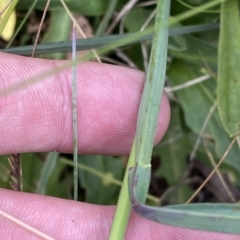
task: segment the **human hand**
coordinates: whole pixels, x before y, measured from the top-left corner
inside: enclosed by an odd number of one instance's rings
[[[63,62],[28,58],[0,53],[0,123],[1,127],[0,132],[0,154],[49,151],[72,152],[71,87],[71,69],[44,78],[43,80],[5,95],[6,89],[10,89],[25,80],[61,65]],[[143,87],[144,73],[135,70],[93,62],[80,64],[77,69],[78,89],[79,152],[83,154],[98,154],[121,155],[128,154],[134,137],[138,108]],[[41,231],[55,239],[107,239],[116,207],[110,206],[100,206],[32,194],[0,189],[0,209]],[[165,240],[184,239],[227,239],[240,239],[237,235],[214,233],[179,228],[156,223],[143,218],[132,212],[125,239],[161,239]],[[0,239],[38,239],[35,235],[0,216]],[[161,110],[156,136],[155,144],[161,139],[168,126],[170,111],[167,98],[163,94]]]

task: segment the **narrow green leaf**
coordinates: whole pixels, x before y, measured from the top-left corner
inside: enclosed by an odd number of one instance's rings
[[[136,197],[139,202],[143,203],[145,202],[149,186],[151,171],[150,159],[151,159],[153,145],[157,124],[163,88],[165,80],[168,39],[168,21],[170,9],[170,1],[159,0],[157,6],[157,11],[155,27],[155,31],[149,66],[147,73],[139,110],[138,116],[136,138],[136,154],[135,158],[137,163],[134,169],[134,181],[132,186],[136,191]]]
[[[137,123],[136,140],[136,154],[135,158],[136,164],[134,168],[134,179],[132,183],[132,187],[138,202],[145,203],[147,192],[148,192],[151,170],[151,166],[150,162],[151,158],[154,139],[157,125],[164,82],[165,82],[168,39],[168,22],[170,10],[170,1],[166,0],[158,0],[157,7],[157,11],[154,29],[154,36],[150,59],[149,68],[146,75],[146,79],[140,104]],[[132,201],[134,205],[138,203]]]
[[[235,135],[239,131],[240,119],[240,103],[239,99],[240,87],[240,69],[239,65],[240,61],[240,30],[239,7],[239,0],[229,0],[222,3],[221,10],[221,20],[220,37],[219,46],[218,69],[218,83],[217,92],[218,108],[221,120],[223,125],[226,130],[231,136]]]
[[[36,193],[44,195],[45,194],[46,186],[47,183],[57,163],[58,158],[59,154],[60,153],[55,152],[51,152],[49,153],[48,153],[45,161],[41,170],[40,178],[39,179],[37,185]]]
[[[139,32],[124,34],[105,36],[82,39],[77,40],[76,44],[77,48],[77,51],[95,49],[115,43],[117,41],[122,41],[124,40],[123,44],[118,44],[118,46],[136,43],[143,41],[152,40],[152,29],[148,29],[143,31],[139,35]],[[35,54],[43,54],[61,52],[70,52],[72,47],[72,41],[63,41],[65,42],[42,44],[38,44],[35,51]],[[169,31],[169,36],[174,36],[188,34],[198,32],[206,31],[218,28],[219,24],[199,24],[201,25],[185,26],[186,27],[170,28]],[[0,52],[4,52],[22,55],[31,55],[32,51],[33,45],[28,46],[24,46],[12,48],[4,49],[0,49]]]
[[[142,203],[135,207],[135,210],[141,215],[151,220],[170,225],[189,228],[205,230],[206,231],[211,231],[227,233],[231,233],[240,234],[240,208],[239,204],[218,204],[210,203],[208,204],[197,204],[179,205],[175,205],[159,208],[149,207],[145,207]]]

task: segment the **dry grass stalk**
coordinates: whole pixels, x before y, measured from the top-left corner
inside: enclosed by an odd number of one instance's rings
[[[22,170],[21,165],[20,154],[16,153],[18,154],[11,154],[9,158],[8,159],[10,166],[10,171],[9,171],[11,178],[10,184],[13,190],[18,191],[22,191]]]

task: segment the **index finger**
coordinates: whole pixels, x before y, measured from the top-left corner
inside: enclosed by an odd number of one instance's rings
[[[121,155],[129,153],[135,132],[136,126],[137,114],[144,82],[144,74],[139,71],[127,68],[111,65],[92,62],[86,62],[78,65],[77,69],[78,115],[78,134],[79,144],[78,148],[80,153],[89,154],[102,154]],[[67,69],[57,74],[45,77],[39,82],[32,84],[0,98],[0,107],[1,111],[0,122],[1,127],[0,132],[2,139],[0,142],[0,154],[5,154],[17,152],[34,152],[49,151],[72,152],[72,132],[71,77],[71,69]],[[15,84],[24,83],[28,78],[45,72],[58,67],[63,63],[60,61],[55,61],[29,58],[0,53],[0,91],[4,91]],[[170,112],[167,97],[163,95],[158,126],[155,142],[159,141],[165,132],[168,125]]]

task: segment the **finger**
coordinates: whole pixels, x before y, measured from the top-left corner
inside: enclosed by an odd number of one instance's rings
[[[71,69],[64,70],[59,73],[45,76],[42,75],[48,71],[60,69],[65,62],[29,58],[0,53],[0,107],[1,111],[0,120],[1,129],[0,154],[19,152],[53,151],[72,152],[72,136]],[[78,126],[79,152],[87,154],[111,154],[120,155],[129,153],[133,139],[135,134],[137,114],[144,81],[144,73],[131,69],[110,65],[91,62],[86,62],[78,65],[77,70],[77,96]],[[165,95],[163,95],[161,107],[161,110],[155,142],[159,141],[165,132],[169,121],[169,104]],[[34,76],[38,76],[42,74],[41,80],[32,84],[26,82]],[[11,92],[16,86],[19,88]]]
[[[86,239],[96,240],[107,239],[113,218],[115,207],[100,206],[60,199],[26,193],[16,192],[0,189],[0,209],[41,231],[55,239],[63,240]],[[240,237],[236,235],[215,233],[179,228],[156,223],[143,218],[132,212],[126,235],[126,239],[133,240],[131,239],[172,240],[200,240],[204,239],[208,240],[236,240]],[[34,239],[33,234],[5,219],[0,216],[0,225],[1,239]]]

